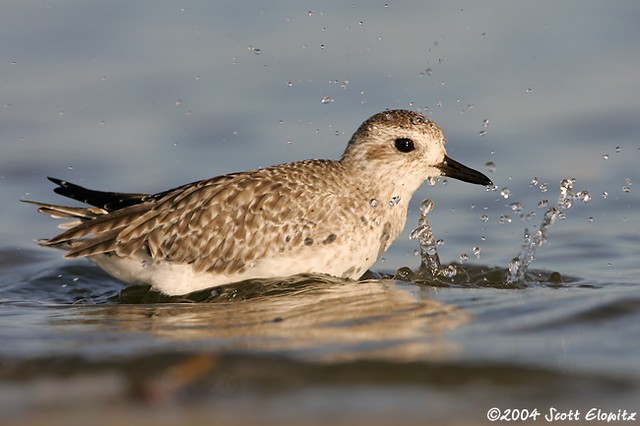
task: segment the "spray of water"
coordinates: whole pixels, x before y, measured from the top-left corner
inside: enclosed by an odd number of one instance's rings
[[[559,219],[563,220],[565,217],[565,211],[569,209],[575,200],[579,200],[585,203],[589,202],[591,198],[590,194],[586,191],[574,192],[574,187],[575,179],[563,179],[560,183],[560,194],[557,203],[546,211],[541,224],[537,231],[532,236],[527,227],[525,229],[523,243],[519,254],[510,261],[508,268],[508,274],[506,280],[506,285],[513,285],[524,280],[530,264],[534,259],[537,248],[545,244],[548,239],[548,229]]]
[[[420,207],[420,214],[418,221],[417,228],[412,231],[409,238],[418,240],[420,249],[421,267],[425,267],[434,277],[442,269],[437,251],[437,245],[433,237],[432,227],[429,224],[427,218],[428,213],[433,209],[434,205],[433,201],[429,199],[422,200]]]
[[[563,179],[560,183],[560,193],[557,202],[545,212],[541,225],[535,233],[531,234],[527,227],[524,231],[524,237],[520,252],[509,264],[506,273],[505,284],[511,286],[524,282],[530,265],[535,258],[535,251],[547,242],[549,229],[558,219],[563,220],[566,212],[576,200],[586,203],[591,200],[591,195],[586,191],[574,192],[575,179]],[[453,283],[452,279],[455,277],[457,281],[468,277],[464,270],[458,268],[454,265],[442,266],[437,250],[438,243],[433,236],[433,231],[427,220],[427,215],[434,208],[434,203],[426,198],[421,204],[417,227],[410,233],[410,238],[418,240],[421,263],[419,269],[414,273],[410,271],[403,270],[399,277],[416,281],[441,281]],[[524,222],[532,218],[532,213],[525,215],[521,203],[515,202],[509,205],[511,209]],[[474,254],[478,253],[480,249],[474,247]],[[542,206],[546,206],[549,202],[545,200]]]
[[[419,280],[445,278],[453,278],[458,272],[457,268],[453,265],[443,266],[440,261],[437,249],[438,242],[434,239],[432,227],[429,224],[427,218],[428,213],[433,209],[434,205],[433,201],[429,199],[422,200],[420,208],[420,215],[418,219],[418,227],[414,229],[410,235],[410,239],[417,239],[419,243],[421,263],[419,269],[415,272],[414,278]]]

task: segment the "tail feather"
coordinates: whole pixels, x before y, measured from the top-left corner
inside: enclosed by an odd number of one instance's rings
[[[131,216],[135,216],[148,208],[146,201],[154,198],[145,194],[107,192],[92,190],[58,179],[49,177],[51,181],[58,185],[54,192],[85,203],[94,207],[76,207],[57,205],[27,200],[21,201],[38,206],[37,211],[57,219],[71,219],[62,223],[58,227],[65,231],[51,238],[40,240],[38,244],[66,250],[65,257],[80,257],[93,254],[109,252],[115,249],[115,240],[118,234],[131,221]]]
[[[22,200],[20,201],[38,206],[37,212],[47,215],[55,219],[76,219],[59,224],[57,228],[64,229],[70,229],[86,221],[90,221],[107,213],[105,210],[92,207],[85,208],[55,205],[27,200]]]
[[[107,213],[105,210],[93,207],[75,207],[56,205],[28,200],[20,200],[23,202],[35,205],[39,207],[37,211],[42,214],[48,215],[53,218],[58,219],[63,219],[70,218],[92,220]]]
[[[52,182],[59,186],[54,188],[54,192],[58,194],[107,211],[108,212],[118,210],[133,205],[141,203],[153,196],[152,195],[140,193],[128,193],[110,192],[88,189],[78,185],[57,178],[47,177]]]
[[[83,220],[76,226],[48,240],[51,245],[56,244],[64,241],[75,240],[88,237],[92,235],[99,235],[116,228],[120,230],[124,229],[130,222],[132,217],[135,217],[146,210],[147,206],[143,204],[101,215],[89,220]]]

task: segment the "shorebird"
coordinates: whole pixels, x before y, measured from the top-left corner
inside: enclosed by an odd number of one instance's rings
[[[480,185],[494,185],[487,176],[447,157],[444,145],[446,141],[440,127],[423,115],[405,110],[390,110],[376,114],[365,121],[352,136],[340,160],[306,160],[220,176],[191,183],[155,194],[106,192],[88,189],[59,179],[48,178],[57,185],[54,192],[86,204],[91,207],[71,207],[28,201],[38,206],[38,211],[56,218],[70,218],[74,220],[59,226],[67,230],[52,238],[41,240],[39,244],[63,249],[67,258],[86,257],[115,278],[129,284],[146,284],[167,295],[179,295],[248,279],[283,277],[306,273],[326,274],[347,279],[358,279],[389,247],[403,229],[411,196],[427,179],[445,176]]]

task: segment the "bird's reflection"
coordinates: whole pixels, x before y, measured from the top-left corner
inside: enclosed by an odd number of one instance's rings
[[[468,322],[469,316],[460,308],[430,299],[431,288],[397,281],[376,279],[358,282],[347,281],[321,276],[302,276],[283,281],[277,280],[244,283],[190,296],[207,300],[212,303],[177,303],[173,300],[163,300],[157,295],[135,295],[136,289],[122,295],[124,302],[137,298],[160,298],[153,303],[83,307],[71,318],[57,320],[90,323],[95,327],[122,334],[124,346],[131,333],[146,333],[159,342],[172,344],[178,349],[185,341],[211,350],[224,352],[279,353],[315,360],[338,361],[369,358],[381,358],[399,360],[441,359],[449,357],[458,350],[455,344],[447,340],[446,331]]]

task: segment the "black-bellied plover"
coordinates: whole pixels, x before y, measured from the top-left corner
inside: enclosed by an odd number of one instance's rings
[[[317,273],[357,280],[389,247],[403,229],[411,196],[426,179],[445,176],[480,185],[493,185],[488,177],[447,157],[443,132],[434,122],[417,113],[405,110],[391,110],[376,114],[364,122],[354,134],[340,160],[307,160],[225,175],[188,184],[156,194],[102,192],[88,189],[61,180],[49,178],[58,185],[55,192],[94,207],[68,207],[34,202],[41,212],[57,218],[71,218],[75,220],[62,225],[68,230],[40,244],[66,249],[66,257],[86,257],[116,278],[129,284],[150,284],[153,289],[169,295],[178,295],[247,279],[281,277],[305,273]]]

